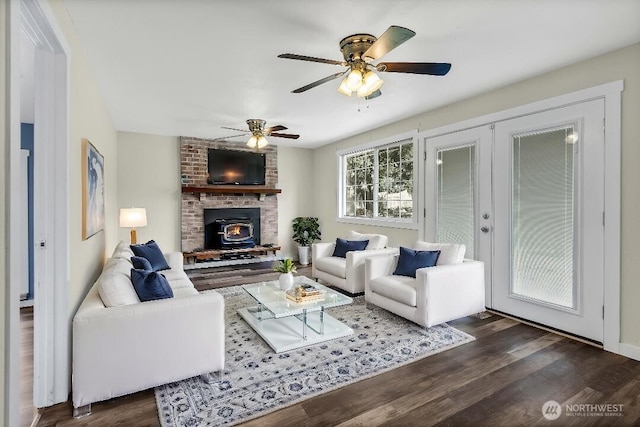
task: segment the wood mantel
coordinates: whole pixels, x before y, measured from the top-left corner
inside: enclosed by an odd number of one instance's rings
[[[261,186],[231,185],[213,185],[209,186],[182,186],[182,193],[203,193],[226,194],[263,194],[268,195],[281,193],[281,189],[269,188]]]

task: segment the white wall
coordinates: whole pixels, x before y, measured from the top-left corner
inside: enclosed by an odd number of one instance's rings
[[[137,237],[139,243],[154,239],[163,251],[181,251],[180,226],[181,198],[179,137],[173,137],[124,132],[118,132],[118,208],[139,207],[146,208],[148,226],[137,229]],[[129,243],[130,237],[130,229],[118,228],[118,239]]]
[[[640,265],[640,253],[637,249],[637,243],[640,239],[640,224],[637,213],[640,209],[640,192],[636,189],[640,178],[638,163],[640,159],[640,89],[640,43],[569,66],[432,111],[424,113],[318,149],[314,151],[314,192],[316,196],[315,211],[324,225],[324,237],[339,236],[351,227],[336,222],[337,202],[335,195],[337,174],[336,150],[361,144],[416,129],[421,131],[434,128],[556,96],[624,78],[625,89],[622,95],[622,163],[621,167],[622,189],[621,224],[622,230],[621,253],[621,342],[640,347],[640,309],[640,287],[638,283],[637,265]],[[391,244],[408,244],[418,235],[407,231],[377,228],[381,232],[390,234]]]

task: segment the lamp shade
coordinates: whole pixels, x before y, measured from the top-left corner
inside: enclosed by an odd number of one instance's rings
[[[341,83],[337,91],[346,96],[351,96],[352,94],[352,90],[348,88],[347,83],[347,78],[344,78]]]
[[[251,148],[255,148],[257,147],[258,139],[255,135],[252,135],[249,139],[247,143],[247,146]]]
[[[130,228],[143,227],[147,226],[146,208],[121,208],[120,211],[119,223],[120,227],[126,227]]]
[[[346,79],[346,84],[347,88],[353,91],[357,91],[362,85],[362,74],[359,70],[355,69],[353,69],[349,74]]]
[[[259,148],[259,149],[264,147],[269,144],[268,143],[267,139],[263,136],[259,136],[257,140],[257,148]]]

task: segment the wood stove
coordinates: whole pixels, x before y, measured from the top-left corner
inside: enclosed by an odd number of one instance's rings
[[[236,249],[251,248],[260,244],[260,208],[225,208],[223,209],[205,209],[205,249]]]

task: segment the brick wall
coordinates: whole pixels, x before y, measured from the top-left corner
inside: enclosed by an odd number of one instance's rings
[[[261,209],[261,243],[278,243],[278,202],[277,195],[233,194],[192,193],[182,193],[182,218],[181,222],[182,246],[182,252],[190,252],[204,247],[204,209],[213,208],[235,208],[256,207]],[[224,149],[230,149],[240,151],[254,151],[243,144],[187,137],[181,137],[181,168],[182,184],[192,186],[207,186],[207,161],[209,148]],[[266,154],[266,188],[275,188],[278,181],[277,158],[277,147],[270,145],[261,150]]]

